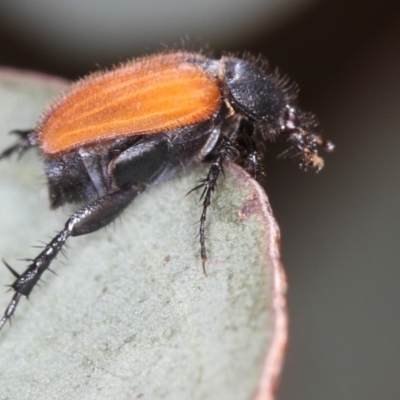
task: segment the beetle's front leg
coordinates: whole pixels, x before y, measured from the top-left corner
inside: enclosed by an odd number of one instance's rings
[[[57,256],[70,236],[78,236],[87,234],[95,231],[107,225],[116,219],[118,216],[144,188],[137,186],[133,186],[126,189],[118,191],[100,198],[83,207],[72,215],[65,224],[64,229],[51,240],[44,249],[32,262],[27,268],[21,276],[11,267],[6,262],[5,265],[13,274],[17,278],[11,287],[15,292],[13,297],[0,321],[0,330],[4,325],[13,315],[22,296],[28,297],[31,292],[43,274],[49,267],[51,263]]]

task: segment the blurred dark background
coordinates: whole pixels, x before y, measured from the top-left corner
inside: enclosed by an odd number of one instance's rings
[[[400,2],[371,0],[340,2],[332,0],[297,1],[221,0],[197,2],[172,0],[143,2],[118,0],[111,2],[25,0],[16,2],[3,1],[0,7],[0,65],[25,68],[75,79],[100,66],[109,66],[134,56],[162,49],[162,44],[171,45],[186,36],[208,42],[217,56],[223,51],[249,51],[262,54],[300,84],[302,106],[316,113],[323,127],[324,134],[337,145],[336,151],[326,156],[326,167],[320,174],[300,172],[292,161],[275,161],[273,149],[267,163],[266,189],[282,231],[282,253],[289,283],[290,343],[279,393],[279,400],[394,399],[400,396],[400,210],[399,168],[400,130]]]

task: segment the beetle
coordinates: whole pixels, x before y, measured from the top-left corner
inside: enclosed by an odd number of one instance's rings
[[[12,131],[19,137],[17,143],[0,153],[0,160],[16,153],[21,155],[30,148],[36,147],[43,159],[51,207],[55,209],[66,203],[77,203],[82,205],[67,221],[64,227],[31,262],[22,274],[17,273],[8,263],[3,262],[16,279],[11,286],[14,294],[0,322],[0,330],[13,315],[22,296],[27,297],[70,237],[88,234],[108,225],[147,187],[165,180],[197,163],[206,162],[210,165],[208,174],[193,190],[202,188],[202,210],[199,227],[200,251],[204,273],[207,258],[205,232],[206,217],[212,194],[225,163],[231,160],[248,169],[256,180],[261,175],[261,162],[265,143],[281,139],[288,141],[288,149],[281,155],[299,157],[301,168],[323,169],[323,160],[318,154],[319,146],[333,151],[333,144],[321,138],[314,116],[301,110],[296,104],[297,88],[278,73],[269,69],[266,61],[261,58],[224,56],[217,60],[196,52],[172,51],[139,58],[108,71],[93,73],[74,84],[45,110],[34,129]]]

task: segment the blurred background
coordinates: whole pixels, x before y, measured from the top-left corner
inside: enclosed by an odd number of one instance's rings
[[[336,152],[326,155],[326,167],[320,174],[300,172],[294,162],[274,160],[278,150],[271,148],[266,167],[267,175],[265,185],[282,232],[282,254],[289,282],[290,343],[278,396],[279,400],[394,399],[400,396],[400,190],[399,186],[400,112],[400,2],[357,0],[342,2],[331,0],[176,0],[156,1],[120,0],[106,1],[2,0],[0,7],[0,65],[34,70],[75,79],[91,71],[178,43],[187,36],[194,43],[208,43],[218,57],[222,51],[261,53],[300,84],[301,91],[300,102],[304,108],[315,112],[322,124],[325,136],[336,143]]]

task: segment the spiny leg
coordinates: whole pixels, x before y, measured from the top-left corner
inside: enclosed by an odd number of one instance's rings
[[[8,157],[15,153],[16,153],[21,157],[25,151],[32,147],[35,147],[37,144],[37,133],[33,130],[15,130],[10,132],[11,133],[19,136],[17,143],[4,150],[0,155],[0,160]]]
[[[202,204],[203,210],[200,219],[200,226],[199,231],[202,263],[204,275],[207,275],[205,266],[207,259],[207,253],[205,244],[206,240],[205,233],[205,225],[207,214],[207,210],[211,203],[211,196],[215,189],[217,180],[221,172],[223,173],[223,162],[228,159],[231,151],[231,140],[227,137],[223,137],[221,141],[217,155],[210,168],[206,178],[202,180],[200,184],[191,190],[189,193],[202,187],[204,187],[200,200],[203,200]]]
[[[48,269],[51,263],[62,249],[69,237],[84,235],[95,231],[111,223],[131,202],[144,188],[134,186],[129,188],[107,195],[96,200],[83,207],[72,215],[67,221],[62,231],[54,237],[51,241],[37,257],[32,262],[27,268],[21,276],[5,262],[6,267],[11,271],[13,275],[17,278],[11,287],[15,292],[11,301],[6,309],[4,314],[0,321],[0,331],[4,325],[13,315],[22,296],[28,297],[35,286],[40,279],[42,274]]]

